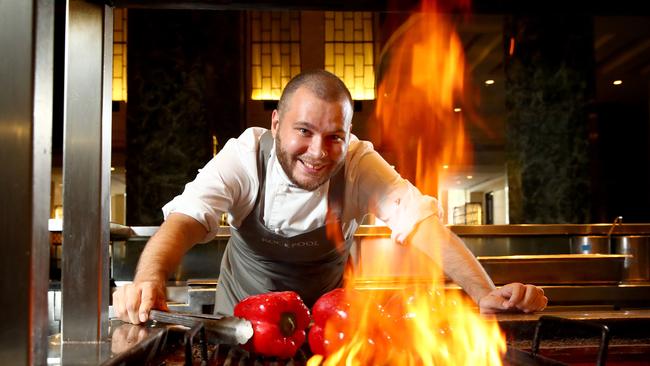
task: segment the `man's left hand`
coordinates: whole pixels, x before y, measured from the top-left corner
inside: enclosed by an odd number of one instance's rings
[[[519,283],[511,283],[499,288],[495,289],[479,300],[478,304],[481,313],[487,314],[515,310],[521,311],[525,313],[529,313],[543,310],[546,306],[548,302],[548,298],[544,295],[544,291],[540,288],[533,285],[526,285]]]

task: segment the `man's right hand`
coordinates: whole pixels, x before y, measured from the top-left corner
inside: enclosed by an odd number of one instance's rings
[[[113,307],[116,315],[121,321],[137,324],[147,321],[151,309],[168,310],[166,302],[165,288],[165,284],[157,281],[135,281],[134,283],[128,284],[117,288],[113,295]]]

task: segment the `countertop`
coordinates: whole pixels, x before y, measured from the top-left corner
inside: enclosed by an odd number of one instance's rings
[[[612,223],[595,223],[591,224],[528,224],[506,225],[446,225],[450,230],[460,236],[558,236],[597,235],[602,236],[607,235],[612,227]],[[111,236],[123,240],[130,237],[150,237],[158,230],[159,226],[127,226],[114,223],[110,223]],[[610,235],[616,236],[623,235],[650,235],[650,223],[618,223]],[[388,227],[381,225],[360,225],[354,236],[390,237],[391,232]],[[50,232],[60,232],[62,228],[62,219],[50,219],[48,226]],[[230,236],[230,226],[222,226],[218,228],[217,238],[226,238]]]

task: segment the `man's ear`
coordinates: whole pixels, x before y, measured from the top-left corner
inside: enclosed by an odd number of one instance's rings
[[[278,113],[277,109],[274,109],[272,113],[271,130],[273,136],[275,139],[278,130],[279,128],[279,111]]]

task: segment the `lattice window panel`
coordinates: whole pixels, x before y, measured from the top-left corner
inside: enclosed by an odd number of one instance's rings
[[[342,79],[350,90],[354,100],[370,100],[375,99],[373,15],[369,12],[325,12],[325,69],[333,73]]]
[[[295,12],[254,11],[249,13],[251,30],[251,99],[256,100],[278,100],[284,87],[292,77],[300,73],[301,69],[300,48],[300,12]]]
[[[127,9],[123,9],[115,8],[113,15],[114,19],[113,40],[113,71],[112,100],[117,101],[127,101]]]

